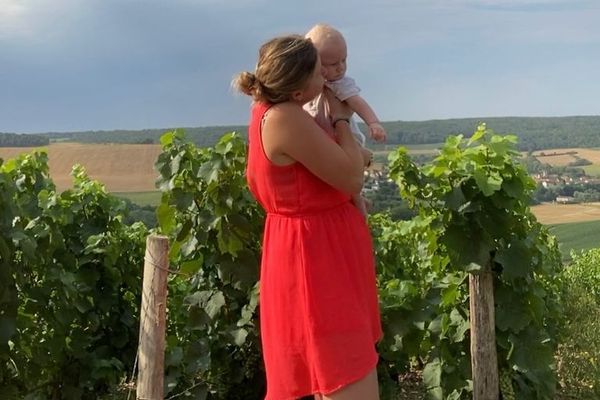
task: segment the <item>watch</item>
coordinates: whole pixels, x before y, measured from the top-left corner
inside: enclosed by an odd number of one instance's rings
[[[337,123],[340,121],[346,121],[349,125],[350,123],[350,122],[349,118],[337,118],[333,120],[332,125],[335,129]]]

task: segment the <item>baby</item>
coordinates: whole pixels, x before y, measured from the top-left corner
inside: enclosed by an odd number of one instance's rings
[[[355,81],[351,78],[345,75],[346,71],[347,45],[342,34],[331,26],[324,24],[316,24],[305,36],[311,39],[318,51],[321,58],[322,68],[326,84],[341,101],[346,101],[352,110],[358,114],[367,125],[369,130],[369,136],[377,141],[384,141],[386,138],[386,133],[375,113],[368,103],[359,95],[361,89],[355,85]],[[353,119],[352,130],[360,143],[364,145],[365,141],[365,136],[359,129],[355,119]]]
[[[354,112],[367,124],[370,137],[376,141],[381,142],[386,139],[386,133],[374,111],[366,101],[359,95],[360,89],[352,78],[345,75],[346,70],[347,47],[343,35],[331,26],[324,24],[316,24],[305,36],[310,39],[318,51],[321,60],[323,75],[326,81],[325,85],[329,88],[339,100],[345,101]],[[303,107],[319,122],[324,120],[327,116],[322,115],[324,108],[318,103],[322,100],[318,98],[308,103]],[[355,118],[351,118],[350,124],[352,132],[359,143],[364,147],[366,138],[359,128]],[[355,204],[366,216],[366,209],[365,200],[358,194],[352,197]]]

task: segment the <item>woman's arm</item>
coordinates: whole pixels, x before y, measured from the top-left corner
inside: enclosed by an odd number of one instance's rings
[[[338,142],[337,143],[297,104],[289,102],[275,105],[267,112],[262,129],[262,135],[263,147],[268,158],[277,165],[288,165],[294,162],[299,162],[321,179],[336,188],[349,194],[356,193],[361,190],[363,182],[363,169],[364,161],[360,146],[353,137],[349,124],[345,121],[338,121],[334,127]],[[351,110],[336,99],[332,99],[328,96],[330,112],[335,118],[348,118],[351,114]]]

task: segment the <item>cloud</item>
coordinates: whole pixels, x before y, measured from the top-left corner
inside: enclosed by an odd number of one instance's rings
[[[345,33],[349,48],[349,74],[356,79],[365,96],[384,120],[462,116],[484,112],[497,115],[517,109],[523,114],[552,110],[597,107],[595,77],[600,61],[599,5],[590,1],[534,0],[371,0],[366,8],[363,0],[346,0],[342,11],[338,1],[306,0],[291,12],[288,1],[267,0],[0,0],[0,131],[31,131],[128,128],[246,123],[250,99],[233,94],[228,84],[236,73],[254,68],[259,45],[273,36],[288,33],[301,33],[317,22],[329,22]],[[549,94],[567,92],[566,86],[576,88],[581,94],[554,100]],[[494,96],[493,102],[486,103],[481,87]],[[515,87],[528,90],[521,96],[510,95]],[[576,77],[585,77],[585,84],[577,84]]]
[[[85,3],[74,0],[30,0],[26,1],[18,0],[0,0],[0,40],[7,42],[11,41],[20,42],[25,42],[38,39],[52,37],[57,33],[61,32],[64,26],[70,24],[72,20],[78,16],[84,8]]]
[[[30,34],[32,29],[28,24],[24,23],[28,10],[24,2],[17,0],[0,0],[0,41],[11,36],[25,36]]]

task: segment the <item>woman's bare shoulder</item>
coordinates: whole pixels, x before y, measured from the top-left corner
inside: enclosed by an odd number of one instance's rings
[[[269,109],[268,114],[269,119],[274,119],[284,121],[288,121],[291,119],[298,121],[311,121],[312,119],[310,115],[301,107],[297,104],[289,102],[285,102],[274,105]]]
[[[316,131],[320,131],[313,118],[301,107],[296,104],[290,103],[281,103],[271,107],[265,117],[263,127],[263,136],[275,135],[280,139],[295,141],[301,132],[303,137]]]

